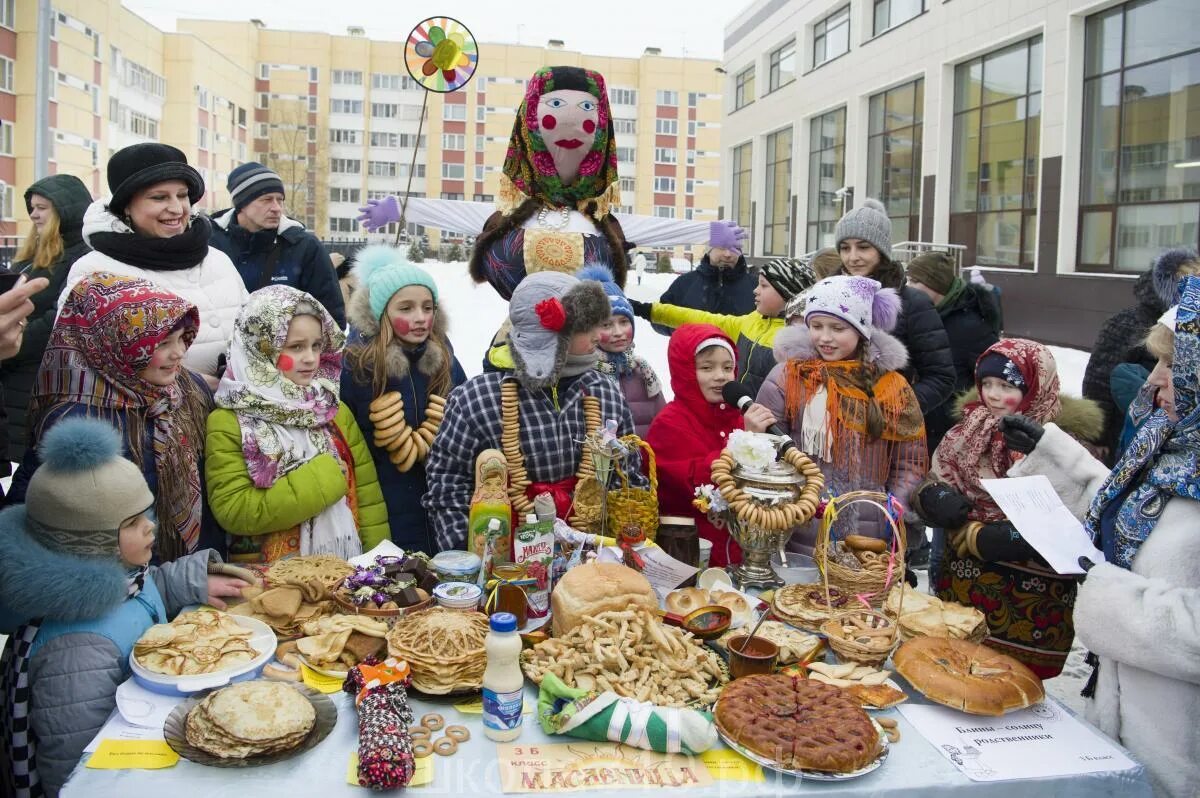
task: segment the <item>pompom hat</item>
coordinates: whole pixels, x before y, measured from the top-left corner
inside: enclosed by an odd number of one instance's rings
[[[122,456],[121,438],[115,428],[100,420],[88,418],[68,418],[56,424],[44,434],[38,450],[43,462],[30,479],[26,496],[27,530],[44,548],[83,557],[119,557],[119,529],[123,522],[153,507],[155,499],[137,465]]]
[[[894,289],[883,288],[879,282],[870,278],[855,276],[833,276],[820,281],[808,292],[804,315],[805,323],[815,314],[823,314],[839,318],[853,327],[869,342],[875,329],[890,333],[894,329],[899,315],[901,303],[899,295]]]
[[[410,263],[398,249],[386,245],[378,244],[365,247],[356,255],[354,273],[362,290],[367,290],[370,309],[375,320],[381,318],[391,297],[402,288],[413,285],[425,286],[431,293],[436,306],[439,298],[437,286],[431,275],[420,267]]]
[[[887,214],[885,206],[876,199],[866,198],[860,206],[846,213],[835,227],[835,239],[838,246],[846,239],[859,239],[869,242],[888,260],[892,260],[891,235],[891,221]]]

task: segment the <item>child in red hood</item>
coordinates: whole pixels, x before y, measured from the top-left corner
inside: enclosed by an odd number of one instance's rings
[[[709,324],[686,324],[679,327],[671,337],[668,348],[668,361],[674,398],[656,416],[647,434],[647,441],[657,456],[660,510],[664,514],[695,518],[700,537],[713,543],[710,565],[719,566],[742,562],[741,550],[726,530],[717,528],[692,506],[696,486],[711,482],[710,466],[725,447],[730,432],[740,429],[761,432],[776,421],[774,415],[760,404],[751,404],[745,415],[722,400],[722,387],[736,378],[736,350],[732,339],[717,327]]]

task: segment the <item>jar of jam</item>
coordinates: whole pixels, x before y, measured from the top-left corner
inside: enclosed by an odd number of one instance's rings
[[[502,563],[494,566],[492,577],[502,582],[495,588],[494,598],[488,608],[488,613],[508,612],[516,616],[518,630],[524,627],[528,619],[528,599],[524,587],[505,583],[526,579],[526,564]]]

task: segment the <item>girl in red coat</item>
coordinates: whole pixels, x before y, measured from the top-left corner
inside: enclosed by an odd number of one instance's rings
[[[710,565],[719,566],[742,562],[741,550],[725,530],[716,527],[692,505],[696,486],[711,482],[710,466],[725,447],[729,433],[740,428],[760,432],[776,421],[770,411],[758,404],[750,405],[744,418],[740,410],[723,402],[722,387],[736,378],[736,351],[732,339],[715,326],[706,324],[686,324],[679,327],[671,337],[668,348],[668,361],[674,398],[656,416],[647,434],[647,441],[657,456],[660,510],[664,514],[695,518],[699,536],[713,543]]]

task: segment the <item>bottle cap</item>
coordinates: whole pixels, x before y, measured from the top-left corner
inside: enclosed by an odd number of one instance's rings
[[[490,615],[490,627],[492,631],[503,633],[515,632],[517,628],[516,617],[514,614],[506,612],[498,612]]]

